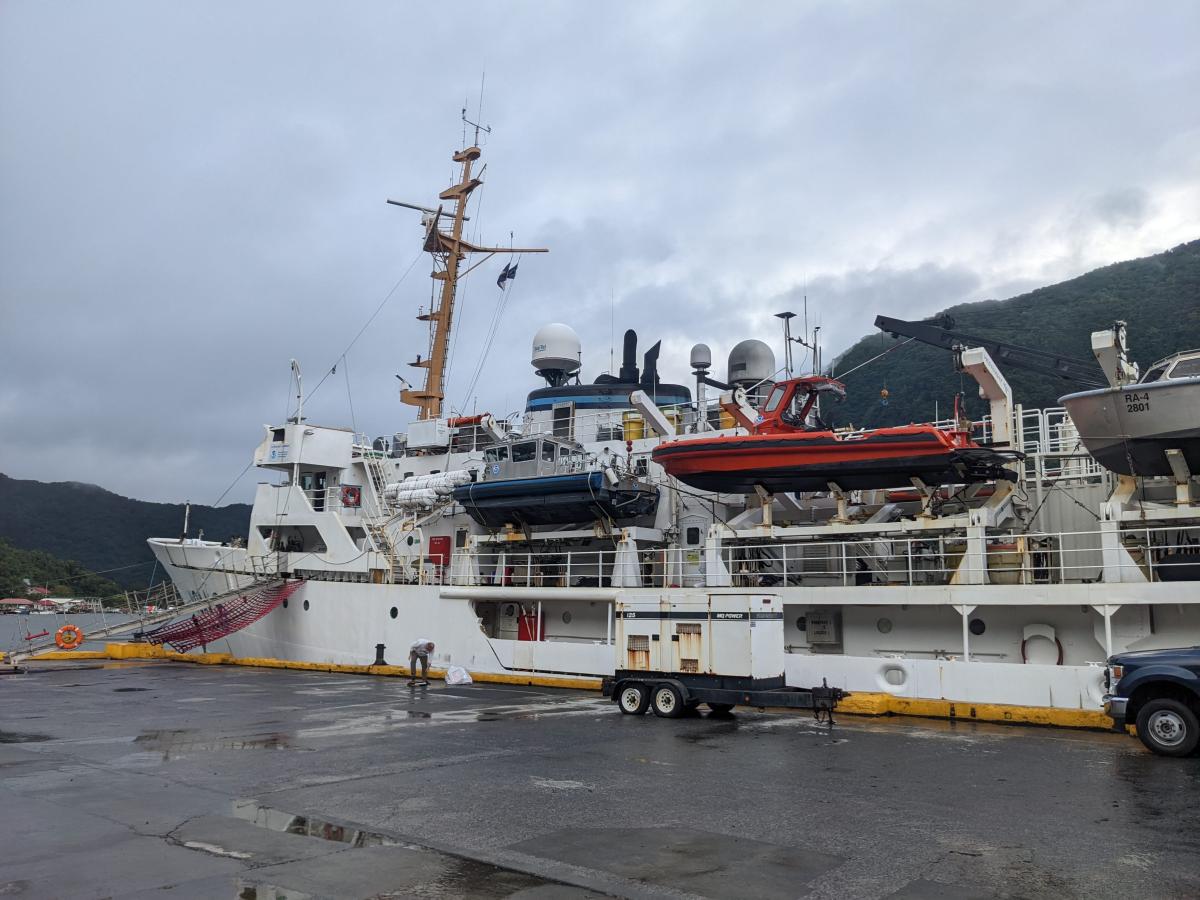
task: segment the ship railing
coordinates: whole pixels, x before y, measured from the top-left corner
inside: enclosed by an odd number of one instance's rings
[[[1124,528],[1119,535],[1125,554],[1105,561],[1099,531],[988,534],[981,566],[978,554],[969,553],[966,535],[903,536],[839,541],[788,541],[727,543],[717,548],[657,548],[636,550],[636,566],[631,566],[630,551],[585,549],[548,552],[521,552],[510,549],[455,553],[449,565],[422,566],[427,582],[471,586],[568,588],[613,586],[616,571],[618,587],[698,587],[717,582],[705,573],[719,558],[721,571],[735,587],[818,586],[879,587],[964,584],[1025,585],[1099,582],[1106,571],[1119,574],[1122,581],[1161,581],[1194,580],[1200,565],[1200,526]]]

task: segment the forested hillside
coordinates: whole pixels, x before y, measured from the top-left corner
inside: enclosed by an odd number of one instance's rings
[[[57,597],[104,597],[120,593],[118,585],[106,578],[92,574],[77,562],[59,559],[43,551],[17,549],[0,539],[0,597],[25,597],[31,588],[41,587],[48,589],[51,595]]]
[[[17,548],[45,551],[61,559],[76,560],[91,571],[119,569],[106,575],[125,588],[145,588],[152,571],[153,555],[145,543],[148,537],[177,537],[183,528],[184,506],[180,504],[151,503],[123,497],[94,485],[69,482],[46,483],[14,479],[0,473],[0,538]],[[193,505],[189,535],[195,537],[201,529],[207,539],[224,540],[234,536],[245,537],[249,525],[250,505],[233,504],[217,508]]]
[[[1089,335],[1119,319],[1128,321],[1131,353],[1143,367],[1177,350],[1200,347],[1200,243],[1199,239],[1157,255],[1107,266],[1070,280],[1009,299],[960,304],[943,311],[955,320],[955,330],[1093,361]],[[945,417],[961,384],[967,396],[969,412],[976,418],[986,413],[973,382],[954,373],[950,352],[913,342],[847,376],[847,402],[829,410],[835,423],[870,427],[932,420],[936,408]],[[1060,395],[1079,389],[1066,381],[1002,366],[1018,402],[1028,407],[1055,406]],[[863,338],[838,359],[833,371],[848,371],[898,342],[889,335],[879,333]],[[901,319],[912,318],[903,308],[889,308],[884,298],[875,313]],[[879,395],[888,390],[886,405]]]

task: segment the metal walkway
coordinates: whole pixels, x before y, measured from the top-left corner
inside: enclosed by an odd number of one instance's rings
[[[259,579],[248,585],[200,600],[189,602],[167,609],[171,601],[179,599],[173,585],[168,584],[147,594],[141,608],[153,604],[162,606],[161,611],[139,616],[131,620],[87,632],[84,637],[85,642],[92,642],[129,633],[146,632],[183,617],[189,617],[211,610],[215,611],[218,604],[227,604],[244,594],[282,584],[282,579]],[[58,649],[53,636],[49,636],[42,640],[30,642],[22,649],[6,654],[5,665],[15,666],[43,652]]]

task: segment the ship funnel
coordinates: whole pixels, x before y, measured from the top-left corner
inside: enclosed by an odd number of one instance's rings
[[[644,388],[648,388],[652,392],[658,383],[657,362],[661,348],[661,341],[654,344],[646,353],[644,357],[644,365],[641,379],[641,383]]]
[[[639,372],[636,361],[637,337],[636,331],[629,329],[624,334],[622,363],[619,373],[619,380],[623,383],[639,383]]]

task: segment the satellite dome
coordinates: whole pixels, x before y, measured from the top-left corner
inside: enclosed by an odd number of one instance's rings
[[[763,342],[755,339],[748,339],[737,344],[731,351],[728,358],[728,371],[727,380],[732,384],[747,386],[773,378],[776,370],[774,354],[770,347]]]
[[[541,327],[534,336],[532,346],[531,365],[552,384],[561,384],[567,377],[578,370],[581,364],[581,342],[579,336],[570,326],[559,323],[551,323]]]
[[[690,354],[690,364],[694,370],[706,370],[711,367],[712,359],[710,347],[703,343],[698,343],[692,347]]]

